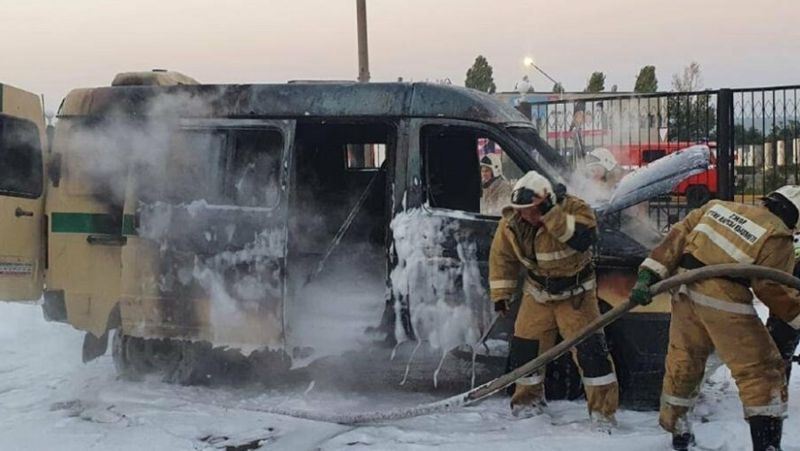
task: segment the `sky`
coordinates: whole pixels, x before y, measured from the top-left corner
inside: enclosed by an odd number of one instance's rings
[[[694,60],[701,64],[705,88],[800,84],[800,8],[795,0],[580,0],[571,2],[532,0],[367,0],[371,80],[376,81],[448,79],[462,86],[466,71],[479,53],[485,56],[493,67],[498,91],[511,91],[524,74],[529,74],[536,90],[549,91],[553,83],[524,66],[523,59],[528,56],[570,91],[583,89],[592,71],[605,71],[607,89],[616,83],[621,91],[630,90],[642,65],[656,65],[659,88],[668,91],[672,75]],[[278,83],[296,79],[327,79],[350,80],[357,78],[356,0],[0,0],[0,81],[45,95],[48,110],[54,110],[71,88],[108,85],[117,72],[163,68],[180,71],[205,83]]]

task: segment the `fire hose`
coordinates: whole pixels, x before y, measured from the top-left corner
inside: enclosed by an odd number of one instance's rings
[[[448,412],[481,401],[504,389],[518,380],[545,366],[604,327],[612,323],[638,305],[628,301],[615,307],[590,323],[575,336],[557,344],[534,359],[512,371],[468,391],[442,400],[410,407],[381,411],[352,414],[344,414],[312,412],[278,408],[256,409],[263,412],[347,425],[353,425],[405,419],[430,414]],[[681,286],[716,277],[729,277],[751,279],[767,279],[800,290],[800,279],[780,270],[747,264],[723,264],[703,267],[678,274],[663,280],[651,286],[650,291],[654,295],[675,289]]]

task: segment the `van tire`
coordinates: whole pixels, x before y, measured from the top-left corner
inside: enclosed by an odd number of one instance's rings
[[[133,337],[122,333],[120,329],[116,329],[112,341],[112,358],[116,370],[119,377],[126,380],[137,381],[141,380],[145,374],[149,373],[153,370],[144,356],[145,340],[138,337]]]
[[[669,337],[670,313],[639,313],[626,315],[605,328],[607,343],[614,363],[619,385],[620,405],[626,409],[649,411],[658,409],[659,407],[666,354]],[[611,305],[600,299],[600,309],[602,314],[611,309]]]

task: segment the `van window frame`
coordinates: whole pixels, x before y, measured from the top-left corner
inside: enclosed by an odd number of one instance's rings
[[[531,170],[542,171],[531,157],[525,154],[525,152],[505,130],[503,124],[489,124],[482,122],[444,118],[439,119],[427,118],[416,118],[411,121],[410,131],[416,152],[412,152],[409,156],[409,167],[410,186],[420,185],[422,194],[420,201],[422,209],[432,212],[440,212],[451,215],[466,215],[471,218],[497,221],[501,216],[486,215],[476,212],[433,206],[430,202],[428,185],[429,175],[422,140],[422,130],[429,126],[440,126],[471,129],[484,134],[486,138],[490,139],[499,145],[515,165],[524,173]],[[550,174],[545,175],[550,179]]]
[[[31,167],[32,172],[31,177],[36,179],[36,183],[30,182],[30,187],[35,186],[35,189],[27,192],[12,190],[0,185],[0,196],[29,199],[38,199],[43,195],[44,187],[43,148],[42,148],[41,131],[34,121],[7,114],[0,113],[0,121],[8,121],[9,124],[13,124],[32,129],[35,133],[35,141],[31,142],[32,146],[29,150],[33,151],[28,157]],[[5,149],[0,149],[0,152],[5,152]]]
[[[207,208],[212,209],[218,209],[233,208],[250,211],[273,212],[279,209],[284,202],[289,181],[289,170],[292,146],[294,141],[295,120],[267,119],[232,119],[222,118],[200,119],[184,119],[180,120],[175,132],[200,132],[205,131],[210,133],[219,132],[225,133],[237,130],[245,130],[254,131],[258,130],[278,132],[282,140],[282,146],[278,163],[278,178],[277,182],[278,192],[277,198],[274,204],[269,206],[249,206],[230,203],[215,203],[207,202]],[[226,145],[222,152],[229,152],[231,144],[226,138]],[[228,171],[227,163],[221,171]]]

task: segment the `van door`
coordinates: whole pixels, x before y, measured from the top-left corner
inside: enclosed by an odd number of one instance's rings
[[[475,342],[491,319],[491,306],[488,299],[488,259],[490,247],[502,208],[509,200],[514,182],[522,175],[520,150],[511,148],[510,141],[498,136],[500,132],[481,124],[455,120],[413,119],[410,126],[408,173],[409,198],[406,210],[393,220],[392,229],[397,262],[392,273],[393,295],[408,308],[402,317],[407,339],[432,340],[434,346],[447,350],[462,344]]]
[[[35,300],[41,298],[43,283],[42,279],[43,271],[43,187],[42,134],[36,124],[32,121],[0,113],[0,236],[2,240],[0,246],[0,299],[8,301]]]
[[[128,183],[123,231],[129,238],[123,253],[122,302],[121,306],[122,328],[126,334],[143,337],[166,337],[208,341],[214,344],[243,348],[284,346],[283,310],[291,147],[294,140],[294,120],[184,120],[172,138],[164,166],[159,170],[146,169]]]

